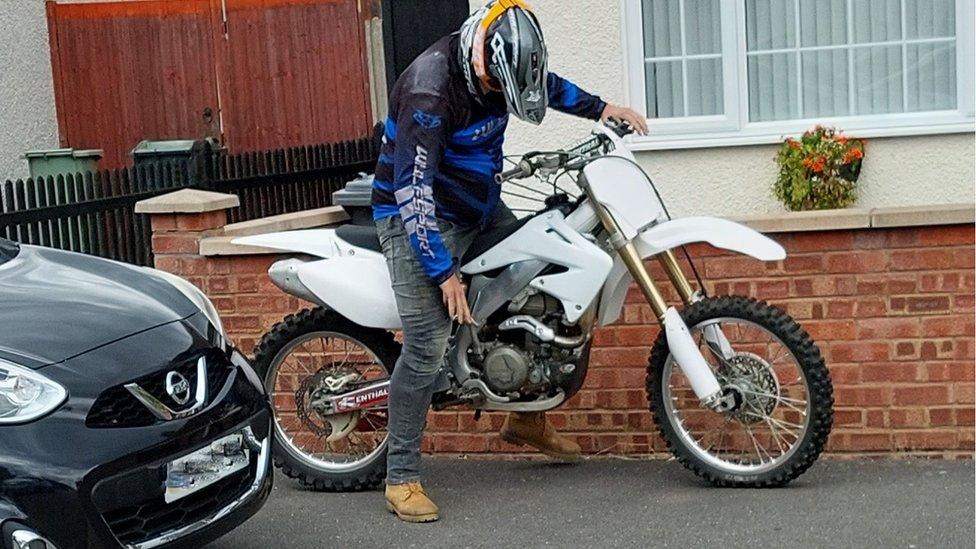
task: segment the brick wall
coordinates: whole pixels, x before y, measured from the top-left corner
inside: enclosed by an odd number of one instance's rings
[[[712,294],[740,294],[760,297],[784,308],[813,335],[825,355],[835,387],[835,423],[827,451],[834,453],[972,455],[974,445],[974,232],[972,225],[939,226],[772,234],[788,250],[789,258],[769,264],[702,246],[691,247]],[[580,393],[550,416],[558,428],[574,436],[587,452],[595,454],[636,455],[661,452],[664,446],[652,426],[643,388],[648,352],[658,330],[648,307],[632,288],[620,324],[596,332],[589,377]],[[223,226],[223,211],[204,214],[153,216],[153,243],[157,267],[184,276],[208,293],[222,314],[224,324],[239,347],[248,350],[274,322],[308,304],[278,291],[265,274],[275,255],[198,256],[196,241]],[[425,450],[448,453],[519,452],[496,437],[504,416],[487,412],[477,423],[471,411],[431,413]],[[665,280],[655,264],[651,265],[657,280]]]

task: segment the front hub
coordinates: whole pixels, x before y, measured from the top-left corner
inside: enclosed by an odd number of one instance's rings
[[[762,421],[764,417],[770,415],[776,406],[779,385],[771,366],[765,361],[755,354],[741,352],[724,363],[724,393],[732,405],[728,412],[732,417],[745,424],[752,424]]]

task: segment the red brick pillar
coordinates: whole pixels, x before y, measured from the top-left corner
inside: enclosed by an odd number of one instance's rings
[[[200,255],[200,242],[203,238],[221,235],[227,222],[226,210],[240,205],[238,196],[194,189],[184,189],[142,201],[136,204],[135,212],[150,215],[152,234],[152,247],[156,268],[182,276],[206,292],[205,276],[208,270],[206,258]]]
[[[267,276],[267,270],[278,256],[274,250],[232,245],[224,230],[227,225],[226,209],[239,206],[239,199],[233,195],[195,190],[182,190],[139,202],[136,206],[136,212],[150,215],[152,230],[152,245],[156,268],[181,276],[200,288],[214,304],[220,314],[224,327],[235,344],[246,353],[250,352],[263,334],[288,314],[308,305],[297,298],[285,294],[275,286]],[[284,227],[272,223],[264,229],[269,233]]]

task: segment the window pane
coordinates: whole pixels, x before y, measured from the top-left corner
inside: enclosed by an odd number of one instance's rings
[[[753,51],[796,47],[795,26],[795,0],[746,0],[746,25],[747,51]]]
[[[700,54],[721,53],[721,21],[720,6],[718,0],[691,0],[685,2],[686,46],[688,54],[693,55]]]
[[[648,113],[650,118],[666,118],[684,115],[683,108],[683,90],[681,66],[681,61],[672,61],[668,62],[646,62],[646,82]]]
[[[950,37],[955,36],[955,0],[905,0],[906,38],[911,39],[919,38]]]
[[[643,17],[645,57],[649,58],[656,57],[681,55],[680,13],[678,0],[643,0]]]
[[[954,42],[947,43],[911,44],[906,46],[908,111],[920,111],[953,109],[957,106],[956,83],[956,58]]]
[[[688,116],[716,115],[724,113],[723,96],[722,65],[722,58],[687,60],[688,79]]]
[[[748,77],[750,121],[788,120],[798,118],[798,105],[796,75],[796,55],[791,53],[748,56]]]
[[[848,67],[848,52],[845,48],[831,50],[816,50],[802,53],[803,118],[808,118],[850,115],[849,100]]]
[[[847,4],[845,0],[806,0],[799,2],[800,7],[801,47],[836,45],[847,43]]]
[[[901,0],[852,0],[853,31],[855,43],[880,42],[901,40]]]
[[[901,45],[892,46],[861,48],[854,49],[854,77],[855,105],[854,114],[878,114],[903,112],[902,62]]]

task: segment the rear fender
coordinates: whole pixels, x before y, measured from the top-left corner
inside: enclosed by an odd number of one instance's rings
[[[690,217],[668,221],[654,226],[639,233],[633,241],[641,258],[646,259],[682,245],[698,242],[706,242],[715,247],[740,253],[764,261],[773,261],[785,259],[786,255],[784,248],[771,239],[752,229],[740,224],[723,219],[707,217]],[[611,324],[619,318],[632,277],[620,257],[616,256],[602,293],[599,314],[599,321],[601,325]]]
[[[334,229],[311,229],[250,236],[234,239],[232,243],[275,249],[288,253],[311,255],[322,259],[310,261],[284,260],[273,265],[269,273],[277,285],[289,293],[328,307],[361,326],[388,329],[400,329],[401,324],[385,259],[380,253],[354,246],[337,237]],[[281,282],[293,275],[298,277],[299,284]]]
[[[232,240],[233,244],[253,246],[309,255],[322,258],[327,258],[343,254],[351,246],[335,236],[335,229],[309,229],[265,234],[241,237]]]
[[[362,326],[392,330],[401,329],[401,323],[386,262],[381,254],[357,248],[354,255],[347,255],[303,263],[297,266],[297,275],[302,284],[325,305],[353,322]]]

